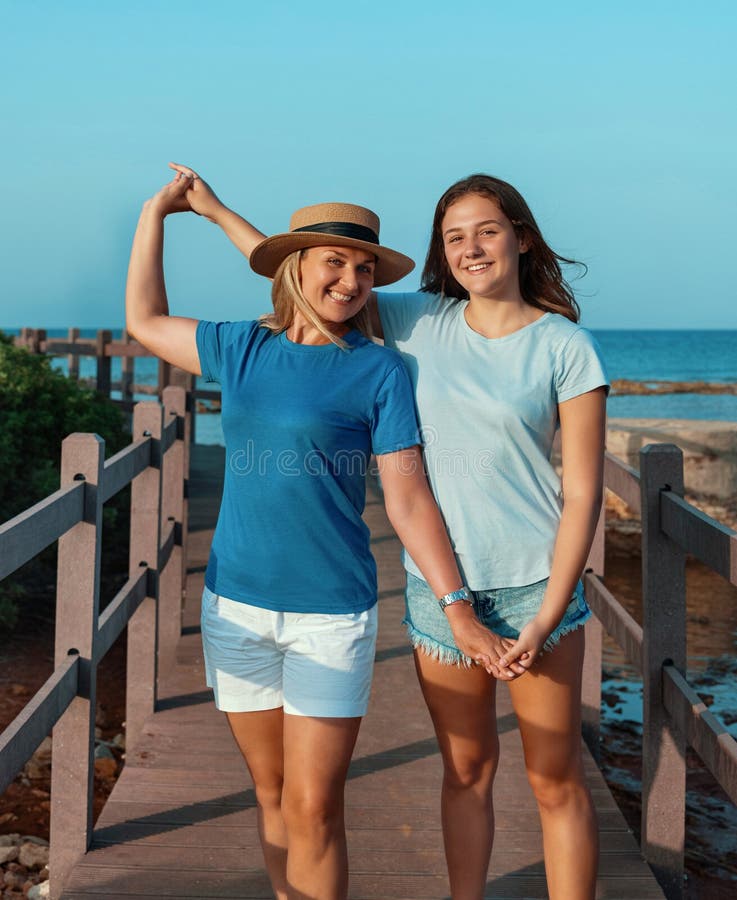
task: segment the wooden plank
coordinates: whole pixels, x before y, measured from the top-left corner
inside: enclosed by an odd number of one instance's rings
[[[605,487],[624,500],[633,512],[639,513],[641,509],[640,477],[637,471],[609,452],[605,452],[605,459],[604,482]]]
[[[684,550],[695,557],[734,585],[737,585],[737,533],[690,504],[677,494],[668,491],[661,494],[661,526],[664,532]]]
[[[14,720],[0,735],[0,793],[4,792],[69,706],[78,693],[79,655],[68,657],[61,663]]]
[[[609,635],[613,637],[625,653],[629,661],[642,671],[642,651],[643,629],[605,586],[599,577],[591,573],[587,573],[584,578],[585,593],[587,601]]]
[[[95,644],[95,663],[99,662],[110,649],[118,637],[126,627],[131,616],[146,597],[147,573],[143,570],[138,573],[137,578],[129,578],[105,609],[100,618],[97,637]]]
[[[130,900],[130,896],[147,897],[174,897],[178,900],[221,898],[237,898],[241,900],[273,897],[264,873],[257,871],[245,872],[193,870],[185,872],[171,871],[163,879],[159,870],[143,868],[118,868],[88,869],[79,867],[68,890],[63,894],[63,900],[89,900],[90,896],[109,900]],[[411,872],[407,874],[375,874],[353,873],[350,878],[349,897],[370,900],[438,898],[447,896],[447,878],[443,875],[429,875],[422,872]],[[544,876],[526,873],[499,874],[491,870],[484,898],[548,898]],[[597,887],[596,900],[610,900],[663,898],[663,894],[651,878],[624,874]]]
[[[151,823],[137,822],[124,822],[96,829],[94,847],[98,849],[109,846],[194,847],[248,848],[260,846],[257,825],[222,825],[214,829],[206,822],[191,823],[174,829],[164,829]],[[395,826],[382,829],[349,829],[347,833],[349,849],[355,847],[360,854],[363,850],[440,849],[437,830],[417,830],[411,831]],[[539,829],[525,831],[517,829],[497,828],[494,845],[496,855],[519,850],[536,850],[542,855],[542,839]],[[636,846],[630,829],[603,831],[602,856],[635,853]]]
[[[714,716],[678,670],[673,665],[665,665],[664,670],[663,692],[665,706],[679,731],[698,754],[706,766],[732,801],[737,804],[737,743],[721,722]]]
[[[80,481],[65,486],[9,520],[0,526],[0,580],[6,577],[54,542],[63,534],[82,520],[84,499],[84,484]]]
[[[150,464],[152,443],[151,438],[144,438],[132,443],[106,461],[104,466],[103,495],[103,502],[107,501],[125,487]]]

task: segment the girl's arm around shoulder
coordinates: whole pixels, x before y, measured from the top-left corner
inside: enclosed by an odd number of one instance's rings
[[[374,334],[384,339],[388,346],[394,345],[395,341],[405,339],[410,335],[415,324],[422,316],[430,312],[439,299],[436,295],[422,292],[397,292],[373,291],[369,301],[369,310]]]
[[[221,202],[208,183],[201,178],[188,166],[169,162],[169,166],[182,176],[189,179],[189,186],[186,192],[186,200],[192,210],[220,227],[233,244],[249,260],[251,252],[265,237],[258,229],[233,210]]]

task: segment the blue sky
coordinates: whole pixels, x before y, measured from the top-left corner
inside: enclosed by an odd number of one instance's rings
[[[731,1],[565,2],[470,0],[459,5],[423,0],[258,3],[242,2],[45,2],[0,0],[0,171],[3,181],[0,227],[0,326],[121,326],[127,256],[141,203],[168,178],[167,160],[183,161],[198,169],[226,202],[268,232],[285,230],[293,208],[318,201],[345,200],[371,206],[382,218],[382,240],[423,262],[434,202],[450,183],[474,171],[487,171],[517,185],[528,201],[550,243],[560,252],[587,262],[590,274],[576,284],[587,325],[593,328],[737,328],[733,267],[737,194],[737,5]],[[177,216],[167,226],[166,272],[172,313],[227,320],[253,317],[269,306],[268,284],[254,275],[214,226],[194,216]],[[415,272],[398,286],[410,290],[419,283]]]

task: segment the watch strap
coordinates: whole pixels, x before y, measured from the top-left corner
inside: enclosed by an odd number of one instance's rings
[[[473,603],[473,598],[471,592],[468,587],[464,586],[456,591],[453,591],[439,598],[438,601],[441,610],[445,610],[446,607],[457,602],[462,602]]]

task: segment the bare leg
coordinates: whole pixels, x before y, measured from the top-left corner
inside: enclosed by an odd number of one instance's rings
[[[524,747],[527,775],[538,803],[543,833],[545,863],[550,900],[591,900],[595,895],[598,854],[598,829],[592,801],[584,776],[581,751],[581,676],[584,645],[584,630],[579,629],[563,637],[552,652],[544,654],[528,673],[508,684],[519,723]]]
[[[284,775],[283,752],[284,714],[281,707],[273,710],[226,714],[235,739],[246,761],[254,783],[258,807],[258,828],[266,867],[277,900],[287,900],[287,834],[281,810],[282,792]]]
[[[494,817],[492,801],[492,787],[498,761],[499,746],[496,726],[495,693],[496,682],[480,666],[467,669],[441,663],[420,651],[415,651],[415,663],[420,683],[434,726],[443,760],[444,772],[441,800],[441,811],[445,851],[453,900],[480,900],[484,895],[494,834]]]
[[[361,722],[361,718],[316,718],[285,714],[284,719],[284,786],[282,798],[282,809],[288,837],[287,880],[289,897],[298,900],[345,900],[348,888],[348,868],[344,816],[344,788],[348,768]]]

